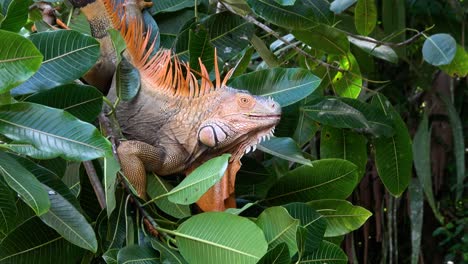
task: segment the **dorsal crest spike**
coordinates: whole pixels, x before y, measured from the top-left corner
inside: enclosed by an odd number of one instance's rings
[[[181,62],[178,58],[171,50],[165,49],[161,49],[152,55],[155,48],[155,40],[151,41],[151,28],[146,29],[141,16],[135,14],[134,10],[127,11],[127,0],[122,4],[115,4],[114,0],[103,0],[107,13],[110,15],[114,28],[118,29],[123,37],[127,46],[126,53],[134,67],[138,69],[143,83],[146,83],[149,89],[158,90],[168,95],[186,97],[198,97],[225,86],[229,78],[232,74],[232,70],[228,72],[224,79],[221,81],[218,65],[216,47],[214,53],[214,62],[215,84],[210,79],[209,72],[199,57],[200,72],[194,71],[188,63]],[[200,77],[200,81],[197,80],[196,75]]]

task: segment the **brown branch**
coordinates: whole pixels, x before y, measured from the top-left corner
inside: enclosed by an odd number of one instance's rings
[[[287,45],[291,46],[294,50],[312,60],[316,62],[320,65],[327,68],[331,68],[340,72],[346,72],[347,70],[341,68],[325,62],[313,56],[306,52],[302,49],[296,46],[292,43],[281,36],[271,28],[255,19],[254,17],[248,14],[246,15],[241,15],[236,13],[234,9],[230,6],[222,2],[220,2],[226,9],[232,13],[242,17],[245,20],[257,26],[266,32],[270,34]]]
[[[101,209],[104,209],[106,206],[105,194],[101,183],[97,175],[97,173],[92,162],[93,161],[84,161],[83,164],[88,175],[91,184],[97,197]]]

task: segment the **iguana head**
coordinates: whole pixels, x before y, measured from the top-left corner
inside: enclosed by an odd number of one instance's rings
[[[239,158],[245,153],[255,150],[257,144],[272,135],[275,127],[279,122],[281,114],[281,106],[271,98],[252,95],[248,92],[227,87],[223,87],[223,89],[218,90],[218,100],[214,101],[212,105],[213,109],[206,120],[202,122],[198,130],[197,137],[199,142],[215,150],[226,150]]]

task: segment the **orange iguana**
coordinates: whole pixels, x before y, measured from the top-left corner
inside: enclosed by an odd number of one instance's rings
[[[118,5],[112,0],[70,0],[77,7],[81,7],[90,22],[93,34],[101,43],[103,56],[99,62],[98,69],[91,72],[87,77],[92,81],[97,73],[105,74],[102,78],[110,78],[106,74],[115,70],[115,56],[106,30],[111,27],[119,30],[124,38],[127,46],[124,56],[138,69],[141,80],[141,88],[138,95],[130,101],[120,103],[115,111],[124,135],[130,140],[121,142],[117,150],[124,174],[134,186],[140,197],[146,198],[146,171],[151,171],[163,176],[181,172],[187,174],[207,160],[225,153],[232,153],[227,170],[221,180],[196,202],[203,211],[223,210],[227,207],[235,207],[234,190],[235,176],[240,167],[240,160],[243,155],[254,149],[261,140],[270,135],[280,119],[281,109],[278,103],[270,99],[252,95],[245,91],[233,89],[226,85],[230,72],[222,81],[218,69],[217,61],[215,57],[215,83],[211,82],[205,66],[200,60],[201,73],[192,72],[189,65],[178,60],[170,50],[161,49],[152,57],[154,46],[150,42],[150,32],[146,32],[140,10],[151,5],[141,0],[127,0]],[[202,81],[196,80],[199,74]]]

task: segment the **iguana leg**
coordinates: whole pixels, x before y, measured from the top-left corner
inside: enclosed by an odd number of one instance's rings
[[[124,174],[137,191],[139,197],[146,199],[146,171],[153,171],[157,168],[161,168],[165,155],[164,150],[145,143],[143,142],[130,140],[132,141],[122,141],[117,150],[121,165]]]

